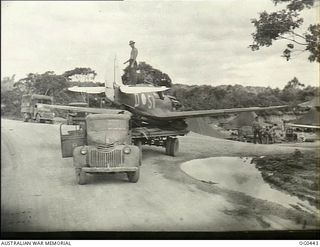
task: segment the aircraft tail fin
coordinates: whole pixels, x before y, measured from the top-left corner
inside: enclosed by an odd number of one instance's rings
[[[105,95],[107,99],[113,102],[114,100],[114,86],[110,87],[112,86],[108,86],[107,81],[105,81],[105,89],[104,87],[105,91]]]
[[[120,69],[118,61],[117,56],[115,56],[114,61],[114,69],[113,73],[114,73],[113,87],[117,86],[121,86],[123,85],[121,76]]]

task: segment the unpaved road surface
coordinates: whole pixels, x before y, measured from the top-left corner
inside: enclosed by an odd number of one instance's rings
[[[193,134],[180,138],[180,154],[176,157],[165,156],[163,148],[143,146],[143,162],[139,182],[135,184],[129,183],[124,174],[91,176],[87,185],[81,186],[76,184],[72,162],[72,158],[62,159],[60,154],[59,125],[28,123],[11,120],[2,119],[1,124],[1,231],[38,231],[164,231],[218,231],[312,229],[320,227],[318,215],[284,206],[267,200],[259,199],[234,190],[221,188],[217,185],[204,183],[189,176],[180,169],[181,163],[194,159],[218,156],[247,156],[286,153],[292,153],[295,148],[277,145],[257,145],[229,141]],[[315,147],[301,149],[302,152],[315,152]]]

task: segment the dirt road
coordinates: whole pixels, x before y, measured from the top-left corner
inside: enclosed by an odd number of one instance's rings
[[[203,183],[185,174],[180,168],[181,163],[189,160],[214,156],[249,156],[291,152],[296,148],[277,145],[257,145],[229,141],[193,134],[180,138],[180,152],[177,158],[164,155],[164,148],[143,146],[143,163],[138,184],[129,183],[125,175],[92,175],[87,185],[81,186],[76,184],[72,162],[72,158],[62,159],[60,154],[59,125],[28,123],[11,120],[2,119],[1,124],[1,219],[2,231],[163,231],[225,231],[236,230],[313,229],[319,226],[319,217],[309,212],[286,207],[273,202],[256,198],[237,191],[221,188],[216,185]],[[302,152],[313,152],[315,149],[305,148]]]

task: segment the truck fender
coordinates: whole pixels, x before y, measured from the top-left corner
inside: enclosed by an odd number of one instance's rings
[[[87,166],[88,162],[88,154],[83,154],[82,155],[81,150],[88,150],[87,146],[80,146],[75,148],[74,147],[73,154],[73,163],[74,167],[78,168],[85,167]]]
[[[141,153],[139,147],[132,145],[130,145],[131,153],[129,154],[124,154],[124,162],[126,166],[132,167],[136,167],[141,166]]]

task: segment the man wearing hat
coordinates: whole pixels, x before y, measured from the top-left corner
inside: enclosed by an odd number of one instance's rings
[[[130,42],[129,40],[129,44],[131,48],[130,59],[125,62],[124,64],[128,63],[129,61],[129,67],[128,65],[129,73],[129,78],[131,83],[129,84],[135,85],[137,81],[137,76],[136,72],[137,68],[137,63],[136,59],[138,54],[138,51],[136,47],[135,49],[135,42],[131,40]]]

